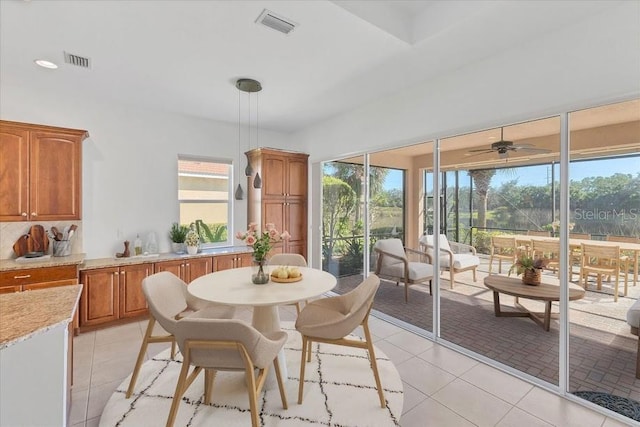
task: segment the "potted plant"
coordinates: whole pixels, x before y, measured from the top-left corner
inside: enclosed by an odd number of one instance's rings
[[[184,253],[184,245],[187,234],[190,228],[185,225],[181,225],[176,222],[174,222],[169,232],[169,236],[172,243],[172,251],[175,253]]]
[[[191,255],[197,254],[198,250],[199,240],[200,240],[198,235],[195,230],[191,229],[187,232],[185,239],[185,244],[187,248],[187,253]]]
[[[509,277],[515,269],[517,275],[522,274],[522,280],[524,284],[531,285],[539,285],[541,282],[541,275],[542,269],[548,265],[549,260],[544,257],[534,257],[527,255],[521,255],[511,267],[508,273]]]
[[[258,232],[258,227],[256,223],[250,223],[246,231],[236,233],[236,238],[245,242],[249,246],[253,247],[253,257],[254,263],[257,268],[256,273],[252,275],[252,280],[254,284],[266,284],[269,280],[269,273],[265,271],[266,258],[272,247],[273,243],[291,238],[289,234],[286,230],[281,233],[276,229],[274,224],[270,223],[266,224],[265,228],[262,232]]]

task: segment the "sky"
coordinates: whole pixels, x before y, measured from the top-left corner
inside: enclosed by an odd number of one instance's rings
[[[595,161],[585,161],[575,162],[571,164],[570,175],[570,180],[579,181],[588,177],[600,176],[605,177],[620,173],[636,175],[640,173],[640,157],[636,156],[632,157],[618,158]],[[518,178],[518,184],[546,185],[551,178],[550,165],[542,165],[542,166],[519,168],[517,175],[498,172],[493,178],[491,182],[492,186],[498,187],[504,183]],[[402,173],[396,170],[390,169],[384,184],[384,189],[387,190],[395,188],[402,189]],[[556,181],[559,181],[559,166],[556,166]]]

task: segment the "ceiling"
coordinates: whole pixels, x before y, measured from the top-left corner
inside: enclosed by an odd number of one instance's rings
[[[253,78],[261,81],[263,89],[259,94],[259,127],[284,132],[294,132],[452,70],[489,57],[507,49],[514,49],[526,42],[616,5],[617,1],[366,1],[119,1],[44,1],[2,0],[0,4],[0,76],[3,85],[27,86],[39,90],[143,108],[156,109],[202,118],[237,123],[239,110],[235,81],[239,78]],[[265,8],[299,25],[287,36],[254,22]],[[91,59],[88,70],[64,63],[64,51]],[[34,59],[47,59],[60,65],[57,70],[42,69],[34,64]]]

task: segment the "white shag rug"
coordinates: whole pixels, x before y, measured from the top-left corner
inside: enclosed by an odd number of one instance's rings
[[[403,405],[403,385],[395,366],[381,350],[375,348],[376,358],[387,405],[384,409],[380,407],[374,377],[365,350],[340,346],[314,343],[312,361],[306,364],[303,404],[297,404],[301,350],[301,339],[292,322],[283,322],[282,327],[288,334],[289,338],[285,346],[288,374],[286,389],[289,409],[283,410],[278,389],[263,391],[258,403],[260,425],[272,427],[310,425],[352,427],[375,426],[399,426]],[[131,399],[124,399],[130,376],[120,384],[107,403],[100,419],[100,427],[124,426],[165,426],[182,362],[181,354],[176,354],[176,360],[170,360],[170,350],[168,349],[143,364]],[[212,403],[208,405],[203,404],[204,374],[200,374],[182,398],[175,423],[175,427],[222,426],[251,426],[248,396],[243,372],[221,372],[216,375],[213,387]]]

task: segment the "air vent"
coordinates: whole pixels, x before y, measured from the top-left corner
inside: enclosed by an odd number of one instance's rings
[[[270,11],[265,9],[260,15],[255,22],[261,24],[285,34],[288,34],[296,28],[297,24],[287,19],[277,15]]]
[[[64,55],[65,63],[84,68],[90,68],[90,59],[88,58],[73,54],[64,51]]]

